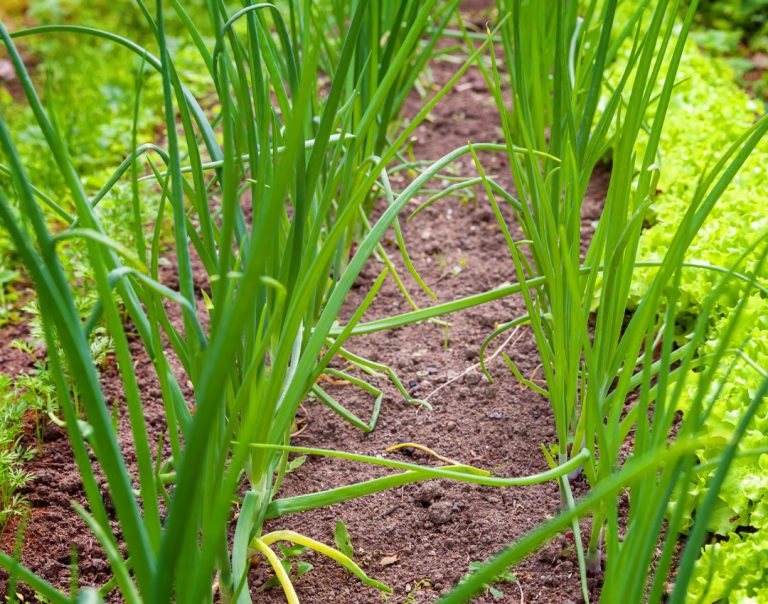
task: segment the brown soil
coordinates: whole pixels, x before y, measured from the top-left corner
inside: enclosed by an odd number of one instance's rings
[[[475,369],[452,381],[476,363],[478,347],[495,325],[523,314],[522,300],[510,298],[453,316],[449,328],[429,323],[354,339],[349,346],[354,352],[392,366],[415,395],[430,398],[432,411],[406,403],[384,379],[374,381],[387,392],[376,430],[368,435],[348,425],[321,404],[309,401],[305,404],[307,428],[293,443],[376,455],[395,443],[417,442],[446,456],[487,469],[500,476],[521,476],[548,469],[539,447],[556,439],[548,402],[516,382],[499,357],[490,365],[497,383],[489,384]],[[559,511],[559,494],[555,483],[503,490],[439,481],[408,486],[320,510],[288,516],[269,523],[268,530],[289,528],[332,545],[335,522],[343,519],[350,533],[357,559],[370,575],[395,589],[389,602],[433,602],[465,574],[471,562],[483,560]],[[443,200],[403,227],[410,254],[427,283],[444,302],[513,280],[512,264],[487,200],[478,190],[476,199],[463,203],[455,199]],[[72,547],[76,547],[81,585],[98,585],[109,579],[109,570],[100,547],[71,508],[70,501],[85,502],[64,431],[50,427],[45,430],[44,452],[26,467],[37,477],[25,492],[31,508],[22,558],[23,563],[52,583],[65,588],[69,582]],[[498,138],[498,119],[480,76],[472,71],[434,112],[433,120],[418,131],[413,150],[419,159],[434,159],[469,141],[491,141]],[[476,602],[534,602],[558,604],[582,601],[571,536],[560,536],[514,570],[518,584],[501,583],[502,600],[485,593]],[[382,594],[363,586],[331,561],[307,553],[314,569],[296,580],[297,593],[305,604],[358,604],[382,602]],[[376,468],[313,457],[286,478],[280,497],[326,489],[383,474]],[[145,355],[134,345],[150,432],[157,437],[163,430],[162,402]],[[541,378],[534,342],[525,331],[506,350],[526,375]],[[409,310],[390,278],[367,314],[366,320]],[[362,415],[370,409],[371,399],[349,384],[327,387],[345,405]],[[596,177],[585,205],[585,230],[597,214],[607,182],[605,172]],[[372,260],[349,296],[348,310],[360,301],[382,266]],[[485,170],[509,185],[504,158],[484,158]],[[113,366],[105,368],[104,381],[110,399],[120,402]],[[257,602],[284,602],[283,594],[275,588],[254,595]],[[446,62],[433,65],[435,81],[445,81],[456,68]],[[389,454],[394,458],[430,463],[426,456],[414,450]],[[132,463],[127,416],[120,413],[121,438]],[[15,532],[11,525],[0,540],[1,550],[11,551]],[[0,333],[0,358],[7,359],[9,330]],[[431,302],[409,279],[410,289],[421,306]],[[459,161],[461,174],[475,174],[470,158]],[[267,577],[266,566],[253,572],[255,585]],[[16,362],[3,365],[6,374],[25,369]],[[389,240],[387,249],[396,257],[395,243]]]

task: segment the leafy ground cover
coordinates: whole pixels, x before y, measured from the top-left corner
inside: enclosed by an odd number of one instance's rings
[[[70,156],[91,196],[103,195],[98,211],[107,234],[123,245],[133,245],[133,232],[122,227],[131,217],[131,186],[122,183],[102,192],[102,186],[112,178],[114,169],[130,151],[134,136],[151,140],[163,121],[161,106],[162,92],[159,77],[139,68],[128,51],[62,33],[52,36],[34,36],[23,43],[23,56],[38,83],[53,121],[61,125]],[[15,339],[13,345],[28,352],[33,364],[3,387],[0,427],[4,444],[0,483],[5,485],[0,500],[3,510],[0,524],[23,509],[23,502],[15,492],[31,478],[16,464],[32,452],[20,446],[20,429],[32,415],[38,424],[48,421],[48,413],[57,414],[55,388],[45,361],[36,358],[33,348],[43,340],[38,307],[28,294],[28,281],[20,267],[20,260],[6,231],[0,237],[3,294],[0,298],[0,326],[27,320],[34,325],[27,339]],[[44,136],[34,125],[33,109],[22,101],[23,93],[14,77],[11,62],[5,55],[2,60],[4,86],[0,86],[0,112],[16,135],[18,150],[38,190],[45,191],[49,203],[43,207],[49,219],[62,228],[73,208],[72,199],[59,173],[50,166]],[[140,14],[133,2],[111,3],[109,11],[104,3],[56,2],[35,3],[21,2],[4,4],[1,17],[16,25],[52,22],[98,26],[147,38],[146,28],[141,26]],[[72,239],[60,246],[68,279],[77,286],[76,303],[84,318],[95,299],[84,244]],[[90,341],[97,358],[108,352],[109,344],[100,327]],[[7,164],[0,169],[0,189],[10,195],[12,186]],[[141,201],[148,212],[158,198],[143,186]],[[182,63],[182,69],[197,70],[201,66]],[[135,104],[139,88],[145,102]],[[180,43],[180,56],[194,57],[184,53]]]
[[[760,102],[734,86],[734,74],[724,62],[707,56],[692,44],[687,48],[681,69],[681,82],[669,113],[670,127],[665,130],[661,141],[662,168],[650,224],[640,240],[640,257],[650,260],[659,258],[670,243],[688,203],[687,199],[697,178],[759,115]],[[718,602],[734,578],[741,576],[733,601],[761,601],[765,596],[764,587],[766,576],[758,554],[766,540],[765,525],[766,496],[765,467],[768,442],[764,425],[768,409],[763,402],[740,445],[746,456],[736,461],[723,486],[708,529],[725,538],[705,547],[705,553],[698,565],[691,601]],[[704,224],[688,251],[689,261],[727,267],[739,264],[741,271],[765,279],[768,275],[758,261],[765,248],[764,234],[768,225],[765,210],[767,200],[765,188],[768,148],[764,142],[757,147]],[[718,379],[727,384],[707,423],[708,445],[698,453],[703,464],[717,458],[737,425],[740,412],[754,394],[754,385],[764,376],[766,341],[764,318],[768,309],[763,293],[753,293],[736,329],[735,345],[718,371]],[[710,272],[691,269],[681,276],[681,311],[694,316],[718,279]],[[701,354],[713,350],[724,335],[729,317],[744,294],[737,286],[719,300]],[[688,491],[692,497],[685,512],[691,519],[696,502],[705,494],[716,469],[712,467],[696,476]],[[687,389],[676,405],[685,413],[694,395],[692,389]],[[634,282],[638,293],[648,287],[648,272]]]

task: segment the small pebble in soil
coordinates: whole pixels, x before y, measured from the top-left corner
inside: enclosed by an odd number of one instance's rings
[[[454,506],[452,502],[446,500],[442,500],[434,503],[429,507],[428,518],[435,525],[440,525],[445,524],[451,521],[454,510]]]
[[[490,419],[498,420],[503,418],[503,412],[499,410],[495,410],[488,413],[487,416]]]
[[[537,556],[537,559],[543,562],[546,562],[551,564],[552,560],[552,556],[551,552],[547,551],[547,549],[542,549]]]
[[[435,501],[440,499],[444,496],[445,492],[439,485],[428,483],[421,487],[417,492],[415,497],[416,501],[426,507],[432,505]]]
[[[496,325],[496,320],[494,316],[489,314],[482,314],[478,319],[481,326],[487,329],[495,329]]]
[[[456,422],[452,421],[448,421],[447,423],[446,421],[445,427],[446,431],[451,432],[455,430],[457,426]]]
[[[480,374],[473,371],[466,374],[464,378],[464,382],[469,385],[475,385],[479,383],[481,379]]]

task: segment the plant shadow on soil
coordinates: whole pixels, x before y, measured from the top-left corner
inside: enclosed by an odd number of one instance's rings
[[[497,382],[489,384],[476,369],[447,384],[477,362],[478,348],[494,326],[524,313],[523,300],[516,296],[449,317],[450,327],[427,323],[352,339],[350,350],[392,367],[415,396],[424,397],[444,385],[431,399],[432,411],[407,403],[385,379],[374,382],[386,392],[377,428],[368,435],[347,424],[319,402],[307,401],[303,408],[306,428],[292,443],[376,455],[396,443],[417,442],[447,457],[487,469],[500,476],[523,476],[548,469],[539,445],[555,442],[554,424],[548,402],[518,383],[499,357],[489,366]],[[484,560],[559,511],[560,499],[555,482],[527,487],[496,489],[446,481],[430,481],[271,521],[266,530],[291,529],[332,545],[335,523],[342,519],[350,532],[356,559],[370,575],[395,589],[389,599],[358,581],[333,562],[313,553],[302,556],[315,568],[294,581],[299,596],[307,604],[360,604],[388,602],[433,602],[466,574],[471,562]],[[443,199],[403,226],[408,249],[420,273],[443,302],[514,281],[513,265],[487,199],[479,189],[475,200]],[[49,425],[44,431],[44,450],[26,467],[36,478],[23,492],[31,507],[21,561],[48,581],[65,589],[69,585],[72,550],[76,547],[81,585],[101,585],[111,577],[102,549],[70,506],[71,500],[86,503],[64,430]],[[418,131],[412,148],[417,159],[435,159],[468,141],[499,141],[498,117],[480,73],[471,69]],[[572,536],[562,535],[512,570],[519,583],[501,582],[502,597],[484,593],[475,602],[521,602],[563,604],[582,601]],[[330,488],[382,475],[380,468],[321,458],[311,458],[286,478],[278,496],[286,497]],[[137,342],[132,342],[150,436],[157,441],[165,431],[162,402],[149,361]],[[364,317],[366,321],[410,310],[390,277]],[[507,351],[526,375],[541,379],[536,348],[531,335],[523,330]],[[587,238],[599,214],[608,180],[608,170],[597,172],[584,203],[583,227]],[[328,390],[346,406],[363,417],[370,412],[372,398],[351,385],[328,385]],[[18,326],[0,331],[0,360],[7,375],[27,369],[25,360],[9,348],[9,342],[20,334]],[[347,313],[360,302],[383,266],[372,259],[348,296]],[[509,170],[504,157],[482,156],[485,170],[509,187]],[[102,374],[108,400],[121,401],[116,368],[108,365]],[[134,465],[127,414],[120,408],[120,435],[130,465]],[[431,66],[435,82],[444,82],[456,71],[456,65],[438,61]],[[276,587],[254,594],[256,602],[284,603],[284,594]],[[415,450],[390,453],[397,460],[432,463],[427,456]],[[0,550],[12,551],[16,526],[12,522],[0,538]],[[270,576],[265,563],[252,570],[252,585],[257,587]],[[432,303],[409,278],[409,288],[421,307]],[[475,175],[470,156],[458,162],[458,174]],[[384,244],[404,276],[393,239]],[[405,114],[415,114],[420,100],[411,98]],[[5,574],[0,571],[0,593],[5,592]],[[584,493],[584,484],[577,484],[577,493]]]

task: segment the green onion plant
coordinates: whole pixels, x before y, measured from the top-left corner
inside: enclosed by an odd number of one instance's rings
[[[638,259],[638,243],[663,164],[658,142],[675,88],[677,70],[698,3],[691,2],[679,20],[680,1],[639,2],[627,22],[615,23],[618,1],[587,2],[500,0],[496,3],[502,24],[497,38],[490,33],[490,63],[477,60],[498,107],[514,189],[504,193],[485,173],[477,152],[472,155],[506,241],[527,313],[503,324],[488,337],[480,353],[499,335],[522,324],[529,324],[540,354],[544,385],[523,374],[510,356],[504,357],[516,378],[551,402],[558,442],[541,448],[550,465],[562,464],[586,448],[590,457],[582,469],[592,490],[585,503],[576,504],[568,476],[560,480],[563,507],[570,511],[536,536],[569,517],[576,542],[584,600],[589,600],[587,573],[601,574],[604,554],[607,559],[603,601],[661,601],[681,519],[674,514],[665,530],[663,525],[672,493],[678,493],[692,467],[691,451],[718,389],[711,370],[728,348],[738,348],[742,343],[725,342],[711,358],[696,358],[697,347],[703,342],[708,316],[703,311],[694,332],[681,335],[676,332],[677,279],[683,270],[706,270],[727,273],[727,285],[752,280],[734,270],[686,260],[686,251],[716,202],[768,128],[766,116],[745,133],[693,187],[690,206],[662,261],[651,263]],[[596,166],[610,154],[611,174],[605,201],[593,236],[587,240],[582,229],[583,204]],[[687,371],[696,366],[701,372],[699,414],[689,411],[683,428],[675,428],[676,397]],[[705,501],[689,540],[673,597],[679,601],[702,540],[707,513]],[[630,58],[617,86],[607,87],[604,74],[621,44],[631,45]],[[655,279],[639,301],[631,299],[630,288],[637,266],[656,265]],[[607,488],[615,495],[620,487],[628,489],[630,500],[628,525],[623,525],[617,497],[604,495]],[[592,522],[587,547],[582,546],[577,509],[591,512]],[[524,237],[517,240],[498,205],[508,203]],[[648,579],[655,549],[666,529],[669,533],[653,579]],[[626,459],[631,450],[632,459],[654,460],[639,477]],[[458,601],[472,589],[464,584],[448,601]],[[670,438],[676,438],[679,464],[667,445]],[[514,551],[529,552],[530,542],[524,541]],[[617,481],[626,463],[627,482]],[[717,497],[717,483],[706,499]],[[466,33],[465,42],[472,46],[474,38]],[[744,416],[754,412],[755,401]]]
[[[764,233],[741,257],[737,265],[724,273],[704,303],[689,338],[692,344],[680,358],[673,355],[674,321],[678,302],[680,270],[673,278],[665,311],[664,339],[657,357],[649,354],[657,344],[649,337],[645,344],[647,355],[639,372],[641,383],[635,404],[646,413],[635,421],[634,437],[627,460],[607,478],[594,485],[581,500],[500,552],[441,600],[451,604],[466,602],[483,590],[485,583],[499,572],[520,561],[580,519],[602,508],[617,516],[621,513],[620,496],[625,494],[629,502],[625,521],[617,524],[616,540],[607,559],[603,584],[600,589],[600,602],[690,602],[688,591],[693,566],[701,551],[721,487],[733,461],[739,456],[759,456],[765,449],[739,450],[739,444],[768,393],[768,378],[756,385],[751,400],[738,419],[737,429],[725,445],[720,456],[703,464],[697,462],[696,452],[708,438],[706,423],[729,378],[719,379],[716,373],[724,364],[730,369],[747,342],[734,337],[751,291],[767,296],[768,290],[753,279],[739,274],[736,269],[768,234]],[[705,358],[696,350],[702,344],[719,299],[725,291],[741,286],[744,281],[743,296],[728,321],[723,337]],[[689,481],[698,472],[708,471],[717,466],[716,476],[704,498],[697,507],[694,526],[687,538],[681,540]],[[691,408],[678,423],[675,404],[684,388],[694,391]],[[757,265],[762,266],[768,255],[764,251]],[[732,584],[721,591],[725,597]]]

